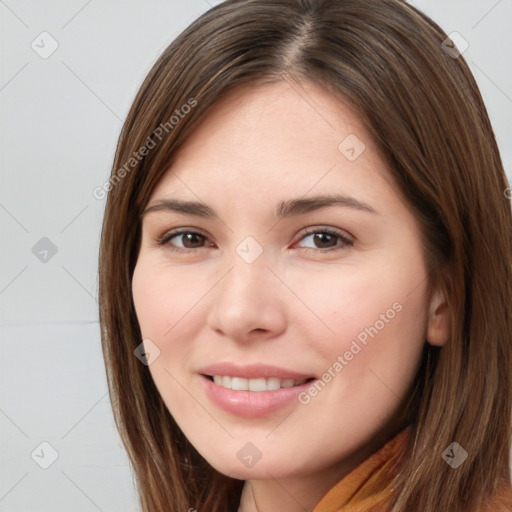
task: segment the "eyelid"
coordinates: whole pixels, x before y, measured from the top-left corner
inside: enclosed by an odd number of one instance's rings
[[[304,228],[304,232],[302,238],[311,234],[320,233],[326,233],[330,234],[344,238],[348,241],[349,240],[353,242],[354,238],[347,232],[339,228],[335,228],[327,226],[315,226],[309,227]]]
[[[314,248],[304,248],[306,252],[312,251],[316,253],[324,253],[332,251],[342,250],[348,246],[352,246],[354,243],[354,239],[352,236],[338,228],[333,228],[326,226],[305,227],[303,235],[299,239],[297,243],[303,240],[307,237],[313,234],[319,233],[323,233],[331,235],[336,237],[341,240],[341,244],[334,247],[324,249]]]
[[[173,238],[183,234],[194,234],[199,235],[203,237],[208,240],[210,239],[209,235],[205,234],[201,229],[195,228],[181,227],[183,228],[178,228],[165,232],[161,235],[157,237],[155,241],[156,241],[158,245],[166,245]],[[182,249],[183,252],[188,252],[198,250],[196,249]]]
[[[353,236],[339,228],[335,228],[327,226],[309,226],[303,229],[300,238],[292,245],[295,245],[311,235],[319,233],[323,233],[337,237],[341,242],[341,244],[328,248],[312,248],[304,247],[304,252],[324,253],[332,251],[339,251],[353,245],[355,240]],[[183,234],[191,234],[200,236],[211,242],[209,235],[205,234],[202,229],[188,227],[184,227],[178,228],[165,232],[155,239],[158,246],[166,246],[171,251],[179,253],[191,253],[206,247],[211,247],[211,244],[196,248],[182,248],[173,246],[169,243],[171,239]]]

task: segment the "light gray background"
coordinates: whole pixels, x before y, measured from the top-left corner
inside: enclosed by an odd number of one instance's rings
[[[217,2],[202,0],[126,0],[20,1],[0,1],[0,36],[2,52],[0,63],[0,147],[1,169],[0,208],[0,323],[1,327],[0,480],[0,512],[109,512],[138,510],[133,478],[111,414],[101,351],[97,307],[97,256],[104,201],[93,198],[92,191],[108,179],[118,134],[136,91],[156,58],[183,28]],[[458,32],[470,45],[464,52],[484,96],[509,177],[512,166],[512,2],[508,0],[415,0],[414,4],[440,24],[447,33]],[[43,52],[40,34],[46,30],[60,46],[45,60],[30,47],[34,39]],[[43,236],[51,240],[58,252],[36,257],[32,249]],[[39,465],[51,463],[52,449],[59,455],[46,470]],[[44,52],[51,48],[49,39],[44,39]]]

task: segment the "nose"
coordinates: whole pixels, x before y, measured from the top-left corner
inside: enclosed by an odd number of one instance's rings
[[[214,295],[211,308],[207,317],[207,325],[218,334],[232,339],[241,343],[263,339],[270,339],[278,336],[286,330],[286,315],[284,304],[291,298],[286,296],[286,288],[276,276],[274,271],[269,268],[268,262],[263,253],[256,261],[249,263],[235,254],[230,261],[231,267],[212,291]]]

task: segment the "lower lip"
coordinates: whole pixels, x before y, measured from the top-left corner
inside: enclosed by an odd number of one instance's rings
[[[263,416],[274,412],[281,409],[294,402],[299,405],[298,395],[308,389],[314,381],[309,381],[300,385],[295,386],[288,388],[280,388],[276,390],[262,391],[257,392],[244,390],[240,391],[225,388],[216,384],[206,376],[201,375],[206,395],[218,406],[225,411],[239,417],[248,418],[254,418]]]

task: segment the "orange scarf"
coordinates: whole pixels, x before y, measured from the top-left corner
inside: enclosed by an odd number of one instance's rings
[[[406,427],[377,451],[328,491],[314,509],[313,512],[387,512],[391,506],[392,490],[389,485],[397,468],[398,459],[407,442],[410,435],[410,427]],[[484,500],[481,507],[481,512],[512,512],[512,494],[511,489],[507,482],[502,482],[493,496]]]
[[[312,512],[366,512],[373,510],[385,512],[389,506],[392,492],[388,485],[391,480],[398,458],[405,446],[409,436],[409,427],[407,427],[390,440],[327,492]]]

